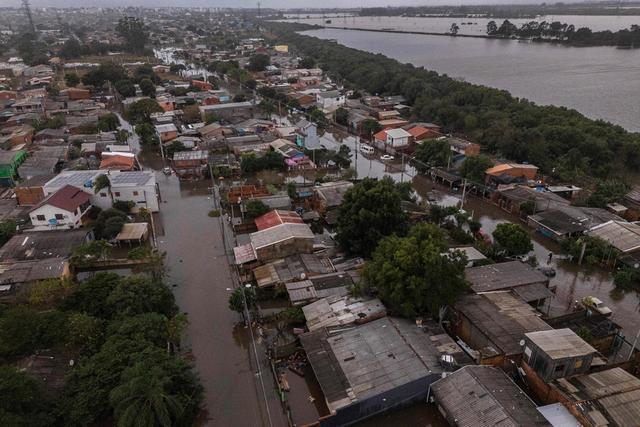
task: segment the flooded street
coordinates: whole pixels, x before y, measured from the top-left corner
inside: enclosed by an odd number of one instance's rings
[[[206,215],[213,205],[205,182],[179,182],[175,176],[166,176],[157,172],[157,178],[163,200],[160,218],[157,224],[159,249],[167,252],[168,283],[172,285],[181,310],[188,314],[189,322],[186,346],[191,349],[197,371],[205,388],[206,425],[219,426],[278,426],[283,425],[278,401],[270,400],[272,423],[266,411],[262,391],[258,385],[257,369],[251,351],[248,330],[240,322],[242,316],[228,309],[228,299],[234,284],[223,244],[219,218],[211,218]],[[274,389],[267,381],[272,374],[263,367],[262,371],[267,388]]]

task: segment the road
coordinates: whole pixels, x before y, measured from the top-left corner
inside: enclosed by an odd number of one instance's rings
[[[213,205],[206,183],[179,182],[175,176],[168,177],[157,172],[157,178],[162,197],[161,213],[157,224],[159,249],[167,252],[168,283],[175,286],[174,290],[180,309],[188,314],[189,322],[186,345],[192,352],[197,370],[205,389],[206,425],[225,426],[281,426],[286,424],[273,389],[271,374],[261,362],[261,366],[270,408],[268,416],[265,407],[265,399],[254,357],[255,353],[250,343],[248,330],[240,323],[242,319],[240,315],[228,309],[228,298],[234,282],[223,244],[220,218],[211,218],[206,215]],[[262,360],[262,349],[258,346],[257,351]]]

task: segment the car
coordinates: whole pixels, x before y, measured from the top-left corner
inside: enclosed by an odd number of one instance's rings
[[[380,158],[381,161],[390,161],[394,160],[394,156],[388,155],[382,155]]]
[[[612,310],[606,306],[604,304],[601,300],[595,297],[591,296],[587,296],[583,298],[582,303],[587,309],[594,311],[604,316],[609,316],[612,314]]]
[[[171,175],[172,172],[170,167],[164,167],[163,169],[163,173],[166,175]]]
[[[367,155],[371,155],[375,152],[374,148],[370,146],[365,144],[361,144],[360,146],[360,150],[363,154]]]

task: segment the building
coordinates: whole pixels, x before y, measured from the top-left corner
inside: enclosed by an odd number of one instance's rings
[[[71,185],[66,185],[40,202],[37,206],[30,211],[30,218],[32,223],[36,228],[41,227],[60,228],[77,228],[81,226],[83,217],[91,207],[90,200],[90,195],[80,189]]]
[[[12,236],[0,249],[0,263],[9,263],[23,261],[28,261],[41,260],[55,258],[65,259],[69,257],[75,248],[84,244],[92,239],[91,233],[85,229],[79,229],[77,230],[63,230],[33,231],[26,232]]]
[[[319,256],[312,253],[302,253],[275,260],[253,269],[252,273],[258,287],[262,288],[275,286],[319,275],[332,273],[336,271],[332,263],[329,258]]]
[[[588,372],[597,353],[595,349],[570,329],[566,328],[525,333],[523,362],[544,382],[548,383],[555,379],[563,378]]]
[[[157,125],[156,124],[155,128],[159,138],[160,138],[161,143],[165,143],[174,139],[178,137],[178,130],[173,123]]]
[[[463,155],[467,157],[472,156],[476,156],[480,154],[480,145],[460,138],[450,137],[452,138],[447,138],[447,142],[453,152]]]
[[[329,111],[332,111],[344,105],[346,101],[346,96],[335,89],[334,91],[330,91],[320,92],[316,94],[316,103],[318,108]]]
[[[108,188],[102,188],[96,192],[95,187],[95,183],[98,176],[105,174],[105,171],[89,170],[83,171],[64,171],[57,175],[43,186],[45,196],[49,196],[57,191],[67,185],[71,185],[82,190],[90,195],[90,200],[91,204],[104,210],[110,208],[112,205],[111,195]]]
[[[233,122],[237,122],[251,118],[253,114],[255,106],[252,102],[247,101],[245,102],[236,102],[220,104],[201,106],[199,108],[204,122],[206,120],[208,114],[213,114],[223,119]]]
[[[536,178],[538,171],[538,167],[528,164],[519,164],[509,163],[507,164],[500,164],[492,167],[486,170],[487,182],[500,182],[501,178],[507,176],[505,177],[524,180],[522,181],[533,180]]]
[[[386,135],[385,145],[392,148],[396,149],[405,148],[409,146],[411,142],[412,135],[407,131],[401,128],[397,128],[395,129],[389,129],[385,131]]]
[[[297,254],[306,253],[313,253],[314,235],[309,226],[305,224],[289,224],[285,223],[260,231],[249,234],[250,242],[258,261],[268,261]]]
[[[549,278],[539,271],[525,263],[518,261],[499,263],[465,269],[465,278],[470,284],[473,291],[478,294],[501,290],[511,290],[525,302],[538,306],[547,298],[554,295],[549,288]]]
[[[537,409],[535,404],[519,386],[515,383],[500,369],[488,366],[465,366],[431,385],[431,390],[439,411],[447,420],[451,426],[461,427],[526,426],[551,426]]]
[[[43,186],[55,176],[53,175],[42,175],[38,176],[35,176],[29,179],[23,181],[16,185],[14,189],[19,206],[33,206],[38,204],[45,198],[45,194]]]
[[[258,217],[254,220],[258,231],[264,230],[275,226],[287,223],[299,224],[303,224],[303,221],[299,214],[294,211],[274,210],[263,215]]]
[[[319,186],[314,187],[311,202],[313,209],[317,210],[321,215],[325,215],[328,223],[335,223],[335,219],[337,218],[337,209],[343,201],[345,193],[353,186],[353,183],[346,181],[337,181],[320,184]]]
[[[304,280],[287,283],[285,286],[291,302],[293,306],[304,305],[322,298],[332,296],[336,296],[340,297],[348,295],[354,286],[354,281],[351,275],[346,272],[340,271],[321,275],[316,275]]]
[[[174,153],[172,163],[174,170],[179,177],[184,178],[193,177],[198,178],[202,177],[208,164],[208,152],[203,150],[197,150],[195,151],[182,151]]]
[[[159,212],[159,207],[158,194],[155,175],[153,171],[149,170],[143,171],[117,172],[112,172],[108,175],[111,185],[111,193],[114,200],[129,201],[136,203],[132,211],[136,212],[139,208],[144,208],[152,212]]]
[[[588,235],[602,239],[609,243],[614,248],[622,253],[632,253],[640,250],[640,225],[623,221],[608,221],[608,222],[598,225],[590,229],[587,233]]]
[[[491,292],[480,295],[465,295],[456,302],[453,307],[451,330],[475,351],[475,359],[477,363],[499,366],[509,366],[510,361],[519,361],[522,355],[523,349],[520,343],[524,338],[525,333],[551,329],[551,327],[541,319],[535,309],[518,298],[509,291]]]
[[[102,158],[100,162],[99,169],[103,170],[126,171],[133,171],[136,167],[136,162],[135,155],[131,153],[119,152],[121,153],[102,152]]]
[[[382,302],[376,298],[369,298],[333,295],[316,301],[302,307],[308,329],[312,332],[319,329],[334,327],[341,327],[359,324],[363,324],[386,316],[386,309]]]
[[[331,414],[318,420],[319,426],[340,426],[349,425],[398,407],[426,400],[430,384],[441,378],[442,373],[457,368],[440,362],[444,359],[449,360],[451,348],[447,346],[437,346],[426,331],[411,321],[385,317],[361,325],[337,330],[323,328],[301,335],[300,339]]]
[[[27,159],[27,152],[22,150],[14,151],[8,151],[0,150],[0,186],[12,186],[17,176],[17,171],[20,165]]]

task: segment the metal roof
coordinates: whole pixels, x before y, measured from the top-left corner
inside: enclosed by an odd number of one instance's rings
[[[113,173],[109,174],[109,179],[113,187],[114,186],[139,186],[150,185],[155,179],[155,175],[153,171],[123,171],[125,172]]]
[[[369,319],[376,318],[386,315],[386,309],[380,300],[376,298],[355,298],[348,296],[330,296],[307,305],[302,308],[307,322],[307,327],[311,331],[326,327],[341,326],[357,323],[365,323]]]
[[[621,221],[610,221],[594,227],[588,231],[589,235],[600,238],[606,241],[614,247],[622,252],[631,252],[640,249],[640,225]]]
[[[525,263],[518,261],[500,263],[470,268],[465,270],[465,278],[471,285],[472,290],[477,293],[515,288],[519,286],[541,283],[548,284],[549,280],[544,274]]]
[[[447,418],[455,423],[459,427],[490,427],[546,426],[550,425],[536,409],[536,405],[504,372],[497,368],[489,366],[466,366],[431,385],[431,389],[439,405],[445,413]]]
[[[553,427],[581,427],[582,425],[568,410],[562,403],[552,404],[538,407],[537,409]]]
[[[140,240],[147,236],[148,230],[148,225],[145,221],[145,223],[125,223],[120,231],[116,237],[116,240],[120,241],[133,240]]]
[[[97,176],[104,174],[104,171],[97,171],[66,171],[62,172],[50,181],[45,184],[46,189],[52,189],[61,188],[66,185],[72,185],[76,187],[83,187],[86,185],[93,186],[93,180],[95,180]]]
[[[63,258],[68,257],[75,248],[85,243],[88,234],[88,230],[54,230],[48,231],[26,232],[22,234],[16,234],[6,243],[0,249],[0,262],[31,260],[45,259],[50,258]]]
[[[593,347],[586,342],[570,329],[566,328],[562,329],[554,329],[527,333],[524,335],[547,355],[552,359],[559,359],[586,356],[597,352]]]
[[[190,160],[203,160],[208,159],[208,152],[204,150],[197,150],[193,151],[181,151],[174,153],[173,158],[174,161],[179,160],[177,161]]]
[[[294,211],[277,210],[273,210],[255,219],[256,226],[259,231],[267,229],[280,224],[288,223],[303,224],[303,221],[299,214]]]
[[[270,228],[250,234],[251,244],[255,250],[291,239],[314,239],[314,235],[309,226],[305,224],[281,224]]]

